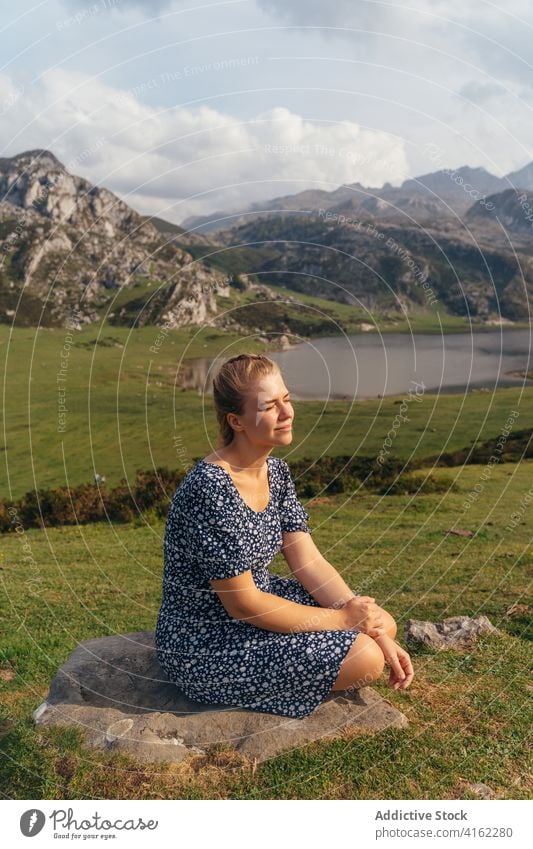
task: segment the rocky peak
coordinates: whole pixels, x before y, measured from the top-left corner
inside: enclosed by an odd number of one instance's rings
[[[217,312],[216,294],[226,295],[227,281],[223,275],[203,265],[111,192],[69,173],[54,155],[45,150],[31,150],[0,161],[0,320],[8,320],[16,313],[16,323],[34,324],[42,303],[46,303],[46,314],[39,321],[43,324],[58,324],[75,309],[82,323],[98,320],[101,314],[108,314],[117,323],[158,323],[163,318],[169,327],[208,322]],[[116,294],[125,290],[118,307],[114,307]],[[48,296],[53,286],[53,298]]]
[[[13,157],[0,160],[0,198],[3,203],[8,203],[20,210],[31,210],[55,223],[66,224],[111,238],[131,232],[141,230],[138,237],[146,236],[153,239],[156,230],[108,189],[94,186],[85,179],[70,174],[53,154],[46,150],[34,150],[25,152]]]
[[[56,167],[63,169],[65,168],[52,152],[45,149],[36,149],[20,153],[12,157],[4,158],[0,158],[0,171],[13,165],[17,167],[25,167],[32,166],[38,162],[49,168]]]
[[[439,197],[460,196],[465,194],[464,186],[469,186],[480,194],[494,193],[506,188],[507,184],[505,180],[490,173],[482,167],[462,166],[456,169],[447,168],[404,181],[401,187],[401,191],[418,193],[429,192],[434,193]],[[468,195],[469,200],[472,195]]]

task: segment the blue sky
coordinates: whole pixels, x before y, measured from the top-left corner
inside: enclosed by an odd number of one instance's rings
[[[181,222],[188,216],[245,207],[250,203],[312,187],[330,190],[343,183],[359,181],[368,186],[380,186],[443,167],[482,166],[500,176],[533,160],[533,9],[525,0],[497,4],[478,0],[409,0],[405,2],[369,0],[198,0],[52,0],[34,3],[21,0],[16,5],[2,1],[0,91],[0,155],[7,156],[38,146],[52,150],[70,170],[116,192],[139,211]]]

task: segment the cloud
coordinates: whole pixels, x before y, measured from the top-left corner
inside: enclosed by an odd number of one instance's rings
[[[464,84],[458,92],[460,96],[475,104],[485,104],[494,98],[506,97],[508,93],[502,85],[495,83],[489,83],[473,80]]]
[[[359,44],[367,44],[375,56],[377,43],[381,58],[392,50],[391,39],[385,39],[380,45],[379,34],[387,34],[426,44],[431,49],[442,50],[473,64],[478,64],[492,76],[501,75],[533,86],[533,68],[530,59],[533,30],[533,7],[528,0],[510,0],[502,7],[483,0],[411,0],[406,5],[405,0],[328,0],[257,0],[258,5],[264,10],[298,27],[324,27],[324,37],[349,39]],[[370,31],[361,33],[353,32],[358,29]]]
[[[148,14],[154,11],[156,12],[174,5],[178,5],[183,4],[184,0],[94,0],[94,3],[89,0],[64,0],[65,6],[85,10],[95,9],[98,7],[109,10],[125,11],[130,8],[135,8],[143,10]]]
[[[312,122],[284,107],[273,107],[244,122],[229,114],[207,107],[158,109],[139,102],[133,94],[109,86],[82,73],[57,69],[47,72],[34,87],[22,92],[6,75],[0,75],[0,101],[9,109],[8,119],[0,124],[0,143],[8,156],[29,148],[48,148],[72,171],[113,190],[139,211],[179,222],[193,214],[204,214],[217,209],[240,209],[253,202],[309,188],[335,189],[340,184],[360,181],[367,185],[382,185],[384,181],[399,182],[409,175],[403,141],[380,130],[363,129],[353,122]],[[166,85],[163,74],[151,81],[153,87]]]
[[[364,29],[383,17],[394,13],[393,4],[386,7],[362,0],[331,0],[327,4],[322,0],[257,0],[259,6],[265,10],[300,26],[312,26],[357,27]]]
[[[428,22],[441,20],[441,24],[445,24],[447,20],[465,20],[470,19],[501,20],[506,13],[531,20],[531,10],[529,0],[508,0],[504,9],[492,5],[484,0],[472,0],[467,4],[462,0],[409,0],[408,4],[403,0],[332,0],[326,3],[321,0],[257,0],[258,5],[265,10],[303,26],[310,25],[361,27],[387,22],[391,17],[397,20],[404,20],[406,26],[412,26],[424,20]]]

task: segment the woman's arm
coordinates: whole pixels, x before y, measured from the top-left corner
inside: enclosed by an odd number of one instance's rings
[[[302,531],[283,533],[283,542],[281,550],[293,574],[305,588],[322,607],[341,608],[349,599],[355,597],[353,593],[336,569],[321,554],[309,533]]]
[[[210,583],[230,617],[244,621],[263,629],[287,633],[303,631],[336,630],[356,629],[375,637],[385,632],[381,609],[377,607],[369,597],[354,596],[340,609],[319,607],[296,603],[272,593],[264,592],[257,587],[253,578],[252,569],[230,578],[211,580]]]
[[[396,634],[396,626],[392,617],[375,603],[375,599],[364,596],[356,596],[337,571],[321,554],[309,533],[301,531],[283,533],[282,551],[286,560],[294,575],[322,607],[341,609],[351,600],[356,599],[361,602],[360,609],[366,608],[365,619],[361,618],[358,627],[373,638],[390,633],[392,628]],[[368,626],[362,624],[365,620]]]
[[[350,610],[315,607],[290,601],[277,595],[259,590],[254,582],[251,569],[242,574],[228,579],[210,581],[211,586],[218,596],[228,614],[235,619],[239,619],[262,629],[285,633],[304,631],[342,630],[354,627],[349,616],[353,616]]]
[[[393,689],[406,689],[411,683],[414,676],[414,672],[410,656],[396,640],[387,635],[374,638],[381,649],[385,658],[386,663],[390,668],[390,672],[388,684]]]

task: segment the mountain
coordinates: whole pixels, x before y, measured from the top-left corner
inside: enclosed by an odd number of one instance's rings
[[[319,190],[308,190],[292,195],[283,196],[233,212],[218,212],[207,216],[189,217],[181,225],[186,229],[205,234],[213,233],[246,223],[257,218],[290,211],[297,215],[306,214],[324,209],[334,211],[347,217],[356,216],[363,212],[383,220],[407,223],[411,220],[419,224],[434,224],[437,219],[451,221],[463,216],[469,207],[478,200],[495,193],[506,190],[511,186],[527,188],[533,187],[533,163],[503,178],[499,178],[482,168],[461,167],[457,169],[443,169],[406,180],[397,188],[386,182],[382,188],[365,187],[358,183],[349,184],[330,192]]]
[[[191,216],[181,223],[184,229],[189,230],[199,229],[202,234],[213,233],[219,230],[224,230],[236,225],[245,223],[265,214],[277,214],[283,212],[298,212],[326,208],[349,201],[354,192],[362,191],[366,192],[379,191],[364,189],[358,182],[349,186],[342,186],[330,192],[322,190],[305,190],[294,195],[280,196],[268,201],[252,204],[243,211],[230,213],[221,211],[204,216]]]
[[[526,190],[533,190],[533,161],[522,168],[507,175],[507,179],[511,187],[517,188],[522,188]]]
[[[477,202],[467,213],[466,217],[467,221],[480,224],[490,222],[494,225],[499,222],[505,231],[514,234],[528,235],[533,241],[533,191],[518,191],[514,189],[508,189],[502,192],[488,197],[485,202]]]
[[[202,322],[217,314],[217,295],[228,295],[228,281],[224,275],[196,260],[187,251],[171,242],[150,222],[106,189],[94,186],[86,180],[70,174],[52,153],[46,150],[31,150],[10,158],[0,159],[0,321],[31,325],[62,325],[69,316],[79,325],[107,316],[114,323],[143,324],[164,322],[169,327]]]
[[[150,223],[162,234],[175,237],[179,235],[183,235],[185,232],[184,228],[160,218],[153,216],[143,216],[143,221]]]
[[[183,227],[154,216],[143,216],[144,221],[151,223],[159,233],[163,235],[167,242],[173,242],[182,245],[208,245],[213,243],[207,236],[193,233],[188,233]]]
[[[247,262],[264,285],[281,285],[305,293],[360,306],[376,312],[407,311],[412,308],[441,309],[452,314],[490,320],[500,317],[517,321],[530,320],[528,304],[533,294],[533,196],[519,185],[533,178],[533,164],[500,179],[482,168],[443,169],[404,181],[398,188],[387,183],[379,189],[367,188],[358,183],[341,187],[332,192],[310,190],[278,198],[229,216],[221,213],[227,229],[220,229],[220,222],[205,218],[183,222],[227,246],[226,262],[242,254],[243,250],[256,253],[256,263]]]
[[[508,187],[508,183],[505,178],[496,177],[481,167],[473,168],[465,165],[457,169],[444,169],[404,181],[401,187],[401,192],[435,195],[454,204],[459,201],[467,208],[472,204],[471,188],[479,195],[493,194]],[[465,187],[469,187],[466,192]]]
[[[295,291],[369,309],[378,316],[393,312],[405,314],[415,309],[470,316],[480,321],[501,317],[527,322],[533,291],[533,192],[507,188],[488,195],[484,194],[502,182],[482,169],[434,172],[395,187],[387,184],[380,189],[368,189],[357,183],[328,192],[310,190],[253,206],[247,215],[237,215],[234,226],[207,234],[185,232],[181,226],[139,214],[111,192],[70,174],[50,151],[34,150],[0,160],[0,321],[26,325],[63,326],[68,318],[78,325],[104,319],[113,324],[178,326],[211,322],[245,332],[269,328],[309,335],[312,325],[277,287],[281,285]],[[330,307],[320,305],[325,315]],[[472,193],[480,195],[472,204]]]
[[[508,245],[508,234],[499,244],[483,219],[479,225],[472,212],[471,226],[421,227],[406,223],[386,222],[363,216],[347,223],[331,212],[322,215],[294,216],[283,215],[257,219],[218,234],[230,258],[232,250],[238,255],[242,245],[255,245],[257,259],[254,270],[261,282],[272,286],[279,285],[332,300],[365,307],[378,314],[394,310],[406,313],[414,307],[485,320],[501,316],[510,320],[528,321],[528,303],[533,297],[533,240],[528,239]],[[268,247],[268,254],[259,253]]]

